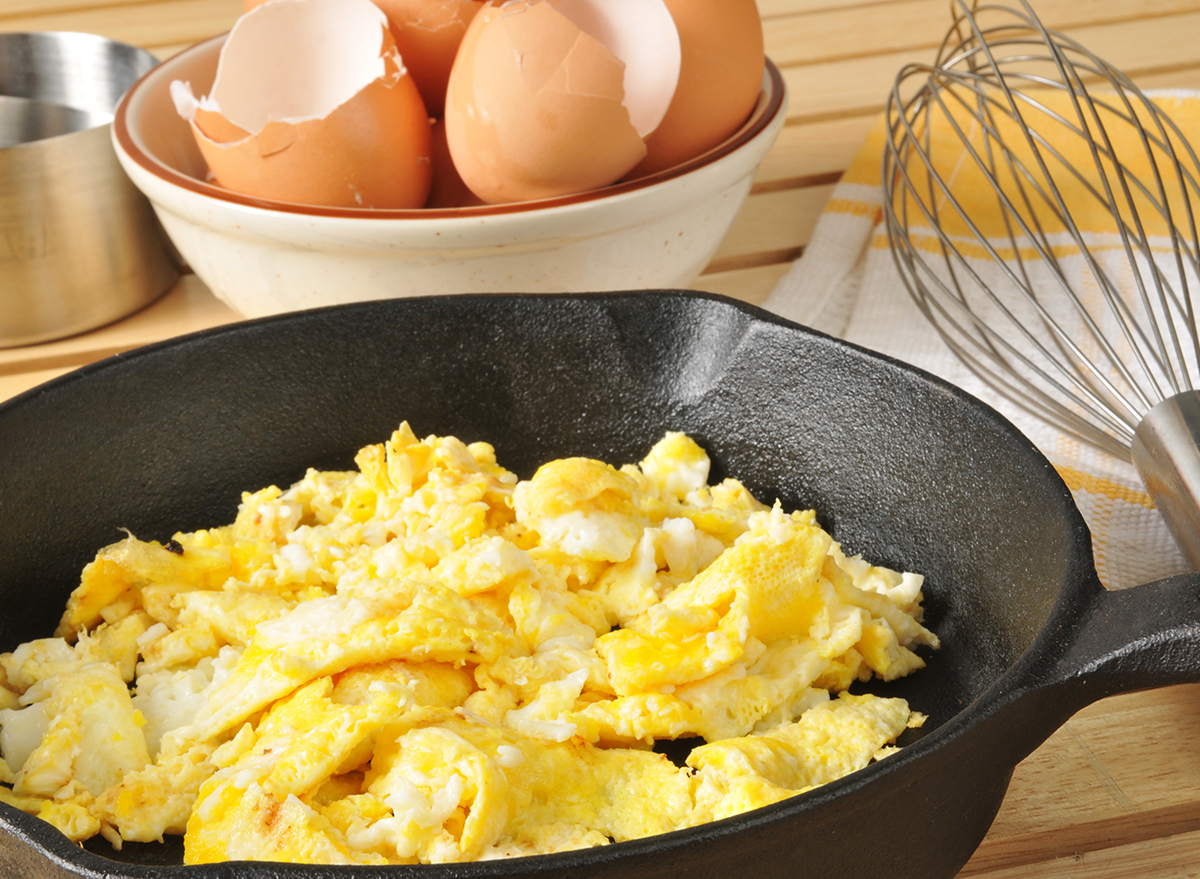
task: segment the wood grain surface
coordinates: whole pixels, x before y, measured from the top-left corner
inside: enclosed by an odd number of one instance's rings
[[[1200,875],[1200,687],[1187,686],[1110,698],[1083,710],[1018,767],[994,827],[961,875],[982,879],[1113,879],[1142,876],[1171,879]],[[895,75],[905,63],[931,61],[950,21],[950,0],[759,0],[768,54],[783,70],[789,92],[788,123],[758,172],[754,188],[718,253],[694,287],[760,303],[805,247],[829,193],[880,113]],[[1145,87],[1200,89],[1200,0],[1032,0],[1045,24],[1067,32]],[[0,0],[0,31],[71,30],[93,32],[147,48],[161,58],[230,27],[242,9],[239,0]],[[0,350],[0,399],[7,398],[76,367],[140,345],[238,319],[190,274],[156,303],[124,321],[83,336],[33,347]]]

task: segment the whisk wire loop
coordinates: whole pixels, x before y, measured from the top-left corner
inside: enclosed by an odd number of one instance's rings
[[[1017,361],[1061,394],[1071,394],[1069,390],[1035,361],[1024,354],[1023,350],[967,306],[963,283],[958,282],[957,273],[961,272],[991,296],[974,267],[960,253],[939,240],[938,244],[950,282],[946,283],[932,271],[910,242],[894,246],[893,253],[907,267],[909,276],[933,287],[921,286],[914,291],[918,304],[935,325],[952,327],[956,332],[947,334],[947,340],[961,358],[967,350],[956,340],[963,337],[970,338],[993,365],[1015,375],[1011,361]],[[1076,389],[1085,396],[1080,405],[1091,417],[1105,423],[1109,430],[1119,433],[1127,444],[1133,433],[1123,421],[1112,419],[1103,400],[1095,395],[1087,385],[1081,385]],[[1046,356],[1048,361],[1057,365],[1068,379],[1074,379],[1073,374],[1059,364],[1042,346],[1042,341],[1016,322],[1017,330],[1025,335],[1025,341]],[[955,305],[977,335],[971,334],[944,305],[942,298],[929,294],[934,290],[941,293],[945,301]],[[1019,403],[1028,402],[1028,397],[1018,392],[1019,385],[1007,385],[1005,395]],[[1088,424],[1073,413],[1063,413],[1076,433]],[[1038,390],[1036,409],[1044,416],[1051,397]],[[1011,318],[1007,304],[1001,298],[993,298],[997,309]],[[936,207],[927,213],[927,219],[937,223]],[[902,205],[905,211],[912,202],[906,199]],[[885,202],[885,214],[894,208]],[[991,375],[985,371],[983,375],[991,380]],[[973,357],[970,363],[979,364]]]
[[[1163,312],[1177,311],[1185,314],[1193,359],[1200,361],[1193,302],[1187,291],[1187,276],[1184,266],[1185,257],[1193,272],[1197,270],[1195,217],[1189,200],[1183,204],[1188,216],[1188,233],[1193,245],[1179,239],[1173,248],[1177,271],[1184,289],[1181,296],[1171,288],[1150,250],[1147,235],[1140,225],[1133,237],[1121,213],[1116,216],[1116,227],[1127,249],[1127,256],[1132,261],[1133,255],[1128,248],[1136,248],[1152,273]],[[1136,177],[1128,175],[1128,168],[1108,149],[1098,148],[1099,156],[1118,167],[1122,173],[1122,184],[1126,185],[1125,204],[1131,206],[1135,203],[1127,188],[1130,184],[1160,213],[1165,216],[1173,237],[1181,235],[1172,213],[1164,182],[1156,164],[1152,169],[1155,179],[1155,192]],[[1097,278],[1104,286],[1111,307],[1121,309],[1126,315],[1121,325],[1140,335],[1142,346],[1148,346],[1149,342],[1124,301],[1111,286],[1107,275],[1102,274]],[[1077,180],[1095,199],[1103,198],[1082,173],[1068,165],[1061,153],[1035,130],[1033,135],[1041,147],[1070,170]],[[1157,138],[1143,129],[1137,129],[1147,152],[1153,146],[1170,150],[1170,143],[1161,112],[1152,105],[1152,116],[1162,138]],[[1082,136],[1083,132],[1066,118],[1027,95],[1019,95],[1022,99],[1073,132]],[[1088,95],[1088,103],[1093,109],[1100,106],[1129,125],[1136,119],[1135,112],[1126,102],[1128,113],[1122,113],[1112,105]],[[1167,323],[1176,353],[1176,360],[1160,359],[1159,364],[1165,371],[1184,361],[1180,337],[1174,324]],[[1196,181],[1180,163],[1173,162],[1177,184],[1181,190],[1189,186],[1198,192]],[[1172,376],[1171,392],[1193,388],[1190,374],[1183,372]],[[1159,387],[1159,399],[1168,393]],[[1161,302],[1164,297],[1170,297],[1170,303]],[[1103,164],[1097,158],[1096,165],[1102,168]]]
[[[972,279],[980,290],[1024,338],[1026,343],[1035,346],[1057,370],[1095,405],[1101,402],[1087,384],[1078,382],[1074,372],[1062,364],[1043,347],[1043,343],[1012,313],[1007,302],[990,288],[961,253],[941,238],[938,245],[955,291],[952,295],[934,276],[929,279],[962,306],[966,307],[965,296],[956,276],[956,267]],[[978,228],[969,212],[954,198],[951,182],[930,174],[927,179],[931,191],[927,199],[915,201],[927,221],[935,228],[941,228],[938,206],[939,202],[948,203],[970,231],[979,245],[1003,272],[1016,284],[1032,288],[1027,275],[1018,276],[1018,271],[1024,273],[1024,262],[1020,255],[1021,247],[1013,247],[1014,260],[1003,259],[992,241]],[[1021,226],[1023,234],[1047,265],[1055,269],[1054,274],[1065,294],[1074,295],[1058,265],[1052,249],[1044,243],[1044,237],[1028,227],[1005,192],[998,188],[994,192],[1003,205],[1000,214],[1007,226],[1015,219]],[[1026,358],[988,323],[971,314],[976,329],[1020,359],[1044,380],[1051,382],[1061,389],[1057,382]],[[1079,358],[1087,362],[1071,338],[1042,307],[1038,297],[1030,295],[1029,301],[1035,307],[1059,344],[1065,345]],[[947,111],[948,123],[965,144],[966,153],[982,168],[988,167],[954,117]],[[924,147],[917,144],[912,126],[905,120],[903,124],[913,141],[911,147],[923,161],[932,162],[928,140]],[[898,165],[898,173],[903,176],[907,184],[905,192],[914,185],[905,165]],[[1114,395],[1120,396],[1103,375],[1098,377]],[[944,106],[941,91],[932,94],[932,100]],[[985,139],[986,144],[997,142],[994,135]],[[885,211],[891,211],[893,206],[885,199]],[[914,201],[905,198],[903,202],[906,208]],[[914,267],[921,265],[918,259],[909,264]]]
[[[1102,202],[1112,205],[1116,202],[1106,166],[1101,159],[1101,151],[1110,156],[1133,220],[1138,226],[1136,233],[1140,241],[1145,238],[1140,219],[1135,209],[1125,174],[1104,124],[1075,66],[1068,62],[1064,49],[1064,44],[1093,62],[1096,68],[1111,74],[1111,68],[1077,43],[1066,37],[1061,37],[1062,43],[1055,42],[1049,32],[1033,14],[1027,3],[1021,0],[1029,15],[1022,24],[1032,29],[1048,49],[1048,59],[1054,66],[1079,123],[1078,127],[1068,124],[1070,128],[1082,134],[1103,191]],[[1017,125],[1038,167],[1038,179],[1047,181],[1048,186],[1042,192],[1070,236],[1079,246],[1080,252],[1098,283],[1110,308],[1119,306],[1120,299],[1106,273],[1102,271],[1079,229],[1047,164],[1041,148],[1048,140],[1036,134],[1035,127],[1027,121],[1016,96],[1004,76],[991,46],[972,17],[970,23],[988,67],[1007,104],[1007,112]],[[1152,405],[1149,397],[1143,393],[1111,346],[1087,309],[1080,308],[1079,315],[1106,355],[1139,397],[1143,411]],[[1146,348],[1128,337],[1135,331],[1133,321],[1121,319],[1117,322],[1141,368],[1155,386],[1156,395],[1160,400],[1165,394],[1146,361]],[[1052,250],[1039,248],[1041,257],[1053,268],[1055,277],[1064,293],[1079,304]],[[1118,231],[1128,259],[1133,262],[1132,246],[1125,222],[1118,222]],[[1066,342],[1072,353],[1081,356],[1077,348],[1061,335],[1061,329],[1057,323],[1049,319],[1039,304],[1039,311],[1054,331],[1057,339]],[[1144,309],[1150,311],[1146,288],[1140,272],[1133,275]],[[1092,371],[1109,392],[1127,406],[1126,401],[1100,373]],[[1151,322],[1155,342],[1150,350],[1163,352],[1163,340],[1156,324]],[[1089,116],[1102,142],[1103,150],[1089,124]],[[1170,365],[1169,357],[1158,357],[1159,365]],[[1015,182],[1025,195],[1022,179],[1019,175]],[[1132,116],[1132,110],[1126,97],[1122,96]],[[1036,240],[1044,240],[1040,227]],[[1004,155],[1011,158],[1012,152],[1005,148]],[[999,197],[1004,198],[1004,190],[996,190]],[[1115,215],[1121,220],[1122,214],[1118,207]],[[1036,214],[1030,205],[1031,214],[1036,222]],[[1068,164],[1068,168],[1077,176],[1081,176]],[[1032,56],[1018,56],[1027,61]],[[972,63],[978,56],[971,54]],[[1095,195],[1097,190],[1088,186]],[[1027,173],[1031,181],[1036,179]]]
[[[885,221],[897,269],[915,301],[961,359],[998,392],[1070,434],[1111,453],[1126,456],[1140,421],[1160,400],[1200,386],[1200,341],[1193,291],[1200,283],[1200,245],[1195,208],[1200,201],[1200,161],[1176,123],[1124,75],[1075,41],[1042,25],[1026,0],[1017,7],[953,0],[954,20],[931,65],[906,64],[888,96],[883,172]]]

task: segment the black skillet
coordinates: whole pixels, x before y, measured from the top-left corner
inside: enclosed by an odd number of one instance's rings
[[[1004,419],[966,394],[917,371],[734,302],[700,294],[657,292],[644,294],[428,298],[338,307],[234,325],[114,357],[38,388],[0,407],[0,651],[51,633],[81,567],[125,528],[146,539],[231,521],[242,490],[292,482],[308,467],[348,468],[358,447],[384,439],[403,418],[417,431],[493,442],[500,461],[527,478],[538,463],[555,456],[586,455],[616,463],[637,461],[666,429],[687,431],[710,451],[715,478],[736,475],[760,498],[812,509],[845,547],[881,564],[926,573],[927,620],[944,644],[921,672],[886,689],[931,716],[923,735],[893,757],[821,789],[742,816],[659,837],[577,852],[474,864],[404,868],[297,867],[242,863],[181,869],[197,879],[378,876],[435,879],[520,876],[625,879],[660,877],[952,877],[984,838],[1017,763],[1086,703],[1119,692],[1200,679],[1200,581],[1180,577],[1118,593],[1104,592],[1093,569],[1089,535],[1067,490],[1045,459]],[[0,876],[150,877],[175,873],[152,865],[180,858],[179,844],[77,847],[36,819],[0,805]]]

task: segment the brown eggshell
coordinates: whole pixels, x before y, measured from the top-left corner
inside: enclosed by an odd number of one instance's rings
[[[288,202],[343,207],[416,208],[425,205],[432,178],[429,119],[413,78],[403,71],[384,13],[367,0],[276,0],[242,16],[227,39],[210,96],[197,101],[185,83],[172,83],[172,94],[181,113],[190,120],[196,141],[216,183],[243,194]]]
[[[415,208],[425,205],[432,180],[428,118],[411,77],[403,76],[393,86],[376,80],[324,118],[295,123],[269,122],[257,134],[234,143],[219,143],[205,134],[199,113],[193,126],[200,149],[218,185],[248,195],[287,202],[344,207]]]
[[[196,111],[193,123],[207,138],[219,144],[226,144],[238,142],[252,136],[250,132],[232,123],[220,113],[200,106]]]
[[[736,131],[752,112],[760,92],[765,61],[761,20],[755,0],[665,0],[678,28],[682,54],[679,82],[667,114],[654,132],[646,138],[647,155],[626,179],[640,177],[684,162],[718,145]]]
[[[616,56],[545,2],[483,7],[469,26],[450,77],[445,114],[448,145],[459,174],[474,193],[489,204],[552,197],[604,186],[618,179],[641,160],[646,150],[622,103],[624,65]]]
[[[470,22],[484,5],[484,0],[373,0],[387,15],[403,63],[415,80],[430,115],[440,117],[443,112],[447,83],[458,48]]]

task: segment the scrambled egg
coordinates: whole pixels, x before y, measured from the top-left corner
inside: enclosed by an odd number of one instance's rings
[[[921,622],[921,578],[846,557],[810,513],[763,506],[735,479],[708,486],[708,455],[683,433],[667,434],[636,467],[578,458],[551,461],[526,482],[497,465],[492,447],[441,436],[419,440],[404,423],[387,442],[360,450],[355,472],[309,472],[298,484],[245,494],[233,525],[174,536],[166,545],[130,537],[104,549],[83,571],[55,637],[31,641],[0,657],[0,801],[39,816],[77,842],[100,833],[114,845],[184,833],[186,863],[247,859],[356,864],[446,862],[551,852],[643,837],[738,814],[829,782],[887,754],[898,734],[924,720],[902,700],[847,693],[852,682],[906,675],[924,665],[914,648],[939,644]],[[704,738],[680,767],[652,749],[657,739]]]

